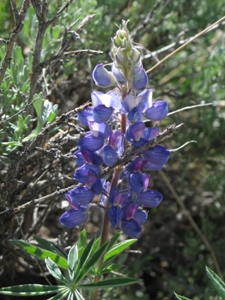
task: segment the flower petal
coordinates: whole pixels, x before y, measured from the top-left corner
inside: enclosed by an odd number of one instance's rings
[[[124,235],[125,234],[129,236],[134,238],[138,238],[138,237],[142,230],[141,226],[140,226],[136,220],[132,219],[128,220],[124,220],[121,225]]]
[[[86,179],[86,180],[85,184],[87,188],[91,190],[95,195],[98,195],[102,193],[102,185],[101,181],[98,177],[94,171],[90,170],[89,169],[88,175]]]
[[[100,169],[98,165],[93,165],[85,164],[79,168],[77,168],[74,174],[74,178],[79,182],[85,184],[87,176],[88,176],[89,170],[92,170],[93,171],[98,175],[100,171]]]
[[[68,228],[72,228],[80,225],[84,223],[86,219],[86,214],[84,209],[74,210],[75,209],[71,209],[62,214],[59,220],[61,224]]]
[[[134,221],[135,219],[138,223],[139,224],[141,225],[144,224],[144,223],[147,219],[148,215],[145,211],[138,209],[140,210],[137,210],[134,216]]]
[[[163,119],[167,116],[168,112],[168,106],[167,102],[162,100],[163,101],[157,101],[153,102],[152,106],[145,111],[145,116],[152,121],[159,121]]]
[[[107,166],[111,166],[115,164],[116,163],[118,159],[118,155],[117,152],[110,146],[108,145],[104,147],[102,151],[102,155],[103,161]]]
[[[85,187],[81,186],[80,186],[66,192],[65,195],[70,204],[76,208],[79,206],[83,206],[86,207],[92,201],[94,197],[94,193]]]
[[[111,116],[113,111],[113,108],[109,107],[104,106],[106,105],[99,105],[97,106],[93,109],[93,111],[94,121],[98,123],[103,123],[107,121]]]
[[[163,198],[163,196],[159,192],[154,190],[148,189],[148,190],[139,194],[138,197],[140,203],[143,207],[150,208],[154,208],[158,206],[161,202]]]
[[[131,173],[128,178],[128,181],[131,188],[134,192],[138,194],[141,193],[144,187],[144,182],[142,174],[139,172],[135,172],[137,173]]]
[[[103,64],[98,64],[94,69],[92,75],[93,78],[96,84],[101,87],[106,88],[115,85],[117,81],[115,77],[112,72],[110,72],[105,68]]]
[[[149,170],[158,170],[162,169],[168,160],[170,156],[170,151],[166,148],[160,145],[156,145],[155,147],[151,148],[148,150],[143,152],[142,155],[143,159],[147,160],[149,162],[146,164],[146,168]]]
[[[141,138],[143,134],[145,127],[145,126],[144,122],[139,122],[132,124],[127,130],[126,135],[126,139],[131,142],[135,141],[139,141]]]
[[[144,69],[142,68],[136,68],[134,71],[133,75],[133,79],[132,84],[133,89],[140,90],[141,90],[145,89],[148,82],[148,77]]]
[[[111,223],[113,227],[113,228],[117,228],[121,220],[122,216],[122,209],[118,206],[113,206],[109,208],[108,212],[108,216]]]
[[[104,142],[103,138],[99,137],[96,137],[91,134],[88,134],[77,143],[77,145],[80,149],[81,150],[86,149],[91,151],[95,151],[100,149],[103,146]]]

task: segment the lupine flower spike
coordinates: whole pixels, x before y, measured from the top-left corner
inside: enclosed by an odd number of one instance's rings
[[[79,150],[74,153],[76,163],[78,167],[73,176],[81,185],[64,194],[72,207],[60,217],[60,222],[69,229],[82,224],[87,220],[87,211],[93,201],[98,201],[100,207],[105,206],[112,227],[122,229],[124,233],[136,239],[142,231],[141,225],[147,220],[147,213],[144,209],[155,208],[159,205],[163,198],[159,192],[149,188],[150,176],[149,171],[162,169],[170,157],[170,151],[159,144],[143,152],[127,165],[117,166],[118,159],[124,155],[126,149],[131,146],[138,148],[156,137],[160,129],[156,127],[145,127],[144,118],[153,122],[162,120],[167,116],[168,110],[167,102],[163,100],[152,102],[152,89],[146,88],[148,84],[148,77],[143,67],[140,53],[135,47],[127,29],[127,22],[124,21],[113,39],[111,54],[113,62],[111,70],[106,69],[103,64],[99,64],[95,67],[92,75],[94,81],[99,87],[106,88],[113,87],[106,93],[95,91],[91,93],[92,106],[83,111],[78,113],[78,121],[89,129],[86,134],[77,144]],[[107,166],[116,166],[117,177],[116,181],[108,182],[103,178],[99,178],[100,171]]]

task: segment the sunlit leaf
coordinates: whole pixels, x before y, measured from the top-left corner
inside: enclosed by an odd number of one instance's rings
[[[96,289],[113,287],[117,287],[134,284],[139,282],[141,281],[135,278],[123,277],[120,278],[115,278],[104,280],[98,281],[100,282],[86,284],[82,284],[78,286],[78,288],[87,289]]]
[[[180,300],[192,300],[183,296],[177,295],[179,294],[174,293],[177,299]]]
[[[44,260],[48,257],[53,261],[60,267],[66,269],[68,268],[67,260],[63,257],[50,251],[43,249],[37,246],[31,244],[24,241],[14,240],[12,240],[11,243],[15,246],[21,249],[27,253],[31,255],[40,259]]]
[[[69,283],[68,282],[56,264],[57,263],[54,263],[48,256],[45,260],[46,265],[49,271],[52,275],[54,277],[58,280],[64,283],[65,284]]]
[[[206,271],[208,275],[210,280],[213,284],[215,288],[218,293],[222,298],[223,299],[225,299],[225,284],[217,274],[209,268],[207,267],[206,266]]]
[[[27,284],[23,285],[19,285],[15,286],[7,287],[0,288],[0,294],[2,294],[14,296],[35,296],[48,294],[55,293],[56,293],[61,291],[66,288],[63,286],[52,286],[48,285],[30,284]]]

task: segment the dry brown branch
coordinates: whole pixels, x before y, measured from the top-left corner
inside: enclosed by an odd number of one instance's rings
[[[19,12],[19,14],[14,1],[10,1],[15,20],[15,25],[10,37],[9,40],[5,41],[6,45],[7,45],[6,49],[6,53],[1,66],[0,69],[0,86],[4,78],[5,74],[5,73],[11,61],[12,57],[12,52],[14,45],[18,38],[19,34],[23,27],[23,23],[26,15],[26,13],[30,5],[30,0],[24,0],[21,6],[21,8]]]

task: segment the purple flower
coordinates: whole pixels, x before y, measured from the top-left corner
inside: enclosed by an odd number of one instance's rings
[[[145,127],[145,118],[154,122],[164,119],[168,113],[168,105],[166,101],[152,101],[152,90],[146,88],[148,81],[148,77],[143,67],[140,52],[134,46],[127,27],[127,22],[123,22],[122,26],[117,32],[116,36],[113,40],[111,55],[113,59],[111,72],[106,69],[103,64],[98,64],[94,69],[92,74],[94,82],[102,88],[115,87],[106,93],[95,91],[91,92],[92,107],[88,107],[82,112],[78,112],[78,121],[84,126],[89,127],[89,131],[77,143],[78,150],[74,154],[77,167],[73,176],[81,185],[65,193],[66,198],[72,207],[60,217],[60,223],[69,228],[85,223],[87,216],[87,210],[90,206],[98,205],[102,211],[108,212],[108,218],[114,228],[121,227],[124,233],[134,238],[138,237],[142,231],[142,227],[148,216],[143,208],[156,208],[161,202],[163,198],[159,192],[149,188],[150,176],[146,171],[159,170],[164,167],[170,156],[170,151],[163,146],[157,145],[132,157],[132,161],[127,162],[126,152],[131,147],[135,149],[134,154],[137,153],[136,149],[155,139],[160,129],[156,127]],[[112,182],[107,181],[100,176],[105,165],[109,167],[110,172],[116,165]],[[117,166],[119,158],[126,162]]]
[[[82,225],[86,220],[86,210],[81,208],[77,210],[71,209],[67,211],[62,214],[59,220],[62,225],[68,228],[73,228],[77,226]]]
[[[101,87],[106,88],[115,85],[117,81],[116,80],[115,76],[104,67],[103,64],[98,64],[94,69],[92,75],[93,78],[96,84]]]
[[[148,77],[144,69],[142,68],[136,68],[133,73],[133,77],[132,84],[133,89],[137,90],[141,90],[145,89],[148,82]]]
[[[167,102],[162,100],[163,101],[157,101],[153,102],[152,106],[145,111],[145,116],[152,121],[159,121],[163,119],[167,116],[168,112],[168,106]]]
[[[85,149],[92,151],[94,151],[98,150],[103,146],[104,142],[103,138],[99,137],[96,137],[91,134],[88,134],[77,143],[79,144],[77,144],[80,149],[80,150]]]

